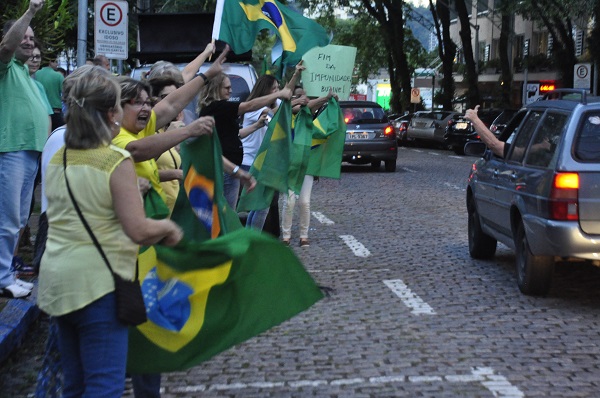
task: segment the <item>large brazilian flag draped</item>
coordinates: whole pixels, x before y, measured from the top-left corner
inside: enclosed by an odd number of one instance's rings
[[[275,0],[217,0],[214,25],[212,37],[228,43],[234,53],[241,54],[251,50],[259,32],[264,29],[268,29],[277,35],[281,43],[282,52],[281,61],[288,65],[294,65],[298,63],[306,52],[315,47],[323,47],[330,43],[330,39],[325,29],[315,22]]]
[[[329,99],[327,107],[318,115],[313,124],[312,148],[306,172],[309,175],[339,179],[341,172],[341,164],[346,132],[347,127],[341,109],[337,100],[333,97]]]
[[[182,370],[193,366],[290,318],[308,308],[321,298],[322,294],[293,252],[269,235],[243,228],[222,196],[222,162],[220,146],[215,133],[181,145],[184,180],[171,218],[184,229],[184,240],[175,248],[156,246],[143,248],[138,256],[140,277],[149,320],[130,332],[128,363],[128,371],[135,373],[153,373]],[[158,206],[146,206],[149,211]]]

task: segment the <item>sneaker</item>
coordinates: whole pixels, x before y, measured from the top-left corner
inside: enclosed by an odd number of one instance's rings
[[[12,261],[11,270],[19,276],[34,276],[36,273],[34,267],[30,265],[25,263],[21,257],[15,256]]]
[[[300,241],[300,247],[307,247],[311,246],[309,244],[309,240],[306,238],[301,238]]]
[[[32,290],[33,290],[34,286],[34,284],[29,282],[24,281],[19,279],[15,279],[15,284],[25,289]]]
[[[0,289],[0,297],[11,298],[26,298],[31,294],[31,290],[22,287],[15,283],[6,287]]]

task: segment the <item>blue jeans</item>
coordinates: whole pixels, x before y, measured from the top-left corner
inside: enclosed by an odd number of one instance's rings
[[[63,398],[76,397],[111,397],[120,398],[124,392],[128,344],[128,327],[117,320],[115,295],[113,291],[83,308],[62,316],[56,317],[58,328],[58,341],[64,378]]]
[[[240,180],[231,175],[227,173],[223,173],[223,182],[224,186],[223,193],[225,198],[232,209],[236,211],[239,194],[240,188]]]
[[[134,398],[160,398],[161,373],[156,374],[131,374],[134,393]]]
[[[34,151],[20,151],[0,153],[0,274],[0,289],[14,283],[14,277],[10,271],[14,253],[18,243],[20,229],[27,225],[33,193],[34,182],[37,174],[40,152]]]

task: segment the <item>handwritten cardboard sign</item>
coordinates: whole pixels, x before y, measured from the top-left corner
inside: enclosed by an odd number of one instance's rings
[[[303,57],[303,64],[306,68],[302,73],[302,82],[304,89],[309,97],[319,97],[327,95],[330,89],[337,94],[340,100],[346,100],[349,98],[357,48],[353,47],[334,45],[329,45],[324,47],[316,47],[307,52]]]

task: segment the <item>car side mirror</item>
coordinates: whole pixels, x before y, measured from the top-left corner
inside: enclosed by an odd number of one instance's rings
[[[465,155],[470,156],[479,157],[483,157],[487,149],[487,147],[485,143],[481,142],[469,142],[465,144],[464,151]]]

